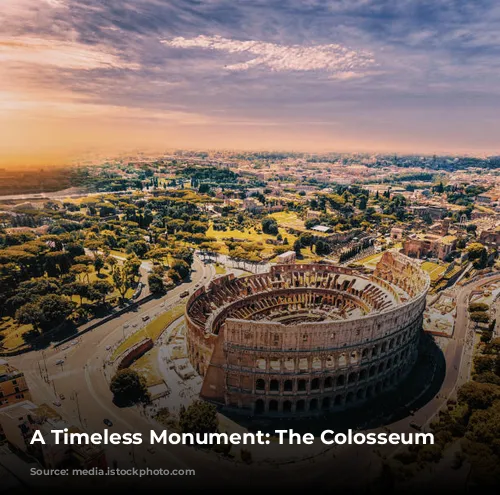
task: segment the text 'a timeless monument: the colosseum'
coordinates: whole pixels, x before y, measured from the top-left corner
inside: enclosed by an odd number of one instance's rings
[[[373,273],[368,274],[329,264],[304,264],[274,265],[268,273],[239,278],[230,275],[214,280],[208,288],[202,287],[191,296],[186,307],[189,358],[204,379],[201,396],[206,399],[244,412],[267,415],[310,414],[319,411],[343,409],[364,402],[397,385],[404,379],[415,363],[429,278],[414,261],[396,252],[385,252]]]

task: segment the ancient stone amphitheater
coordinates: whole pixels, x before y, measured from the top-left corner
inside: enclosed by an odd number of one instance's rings
[[[202,287],[191,296],[186,307],[188,351],[191,362],[204,378],[201,395],[205,399],[252,414],[272,415],[313,414],[317,411],[338,410],[360,404],[396,386],[404,379],[415,363],[429,278],[412,260],[396,252],[385,252],[373,273],[364,273],[330,264],[304,264],[274,265],[269,273],[237,278],[231,275],[215,279],[207,288]]]

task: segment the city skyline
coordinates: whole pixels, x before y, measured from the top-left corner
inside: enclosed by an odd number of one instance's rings
[[[113,152],[137,148],[156,150],[175,148],[273,149],[303,151],[494,154],[499,152],[496,133],[499,72],[497,68],[499,6],[490,0],[472,4],[456,0],[429,2],[360,0],[347,2],[299,1],[235,3],[222,0],[201,3],[185,1],[86,2],[84,6],[72,0],[8,0],[3,3],[0,15],[4,28],[0,41],[0,58],[4,69],[0,78],[0,122],[4,131],[0,145],[1,166],[30,162],[55,163],[89,150]]]

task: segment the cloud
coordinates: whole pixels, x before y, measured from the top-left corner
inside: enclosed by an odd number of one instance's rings
[[[338,75],[340,79],[346,79],[357,76],[359,72],[374,65],[375,61],[371,53],[363,51],[357,51],[338,44],[330,44],[303,46],[299,45],[288,45],[259,41],[243,41],[216,36],[209,36],[202,35],[189,39],[181,37],[160,41],[166,45],[172,47],[185,49],[196,48],[219,51],[231,54],[246,55],[249,60],[225,65],[226,69],[236,71],[244,71],[254,68],[265,67],[275,71],[324,71]]]
[[[71,69],[104,69],[109,68],[132,69],[138,69],[138,66],[124,61],[108,49],[90,46],[74,42],[25,37],[13,38],[0,38],[0,62],[7,62],[24,63],[53,66],[58,68]]]

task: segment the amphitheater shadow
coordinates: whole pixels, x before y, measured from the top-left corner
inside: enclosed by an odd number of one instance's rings
[[[262,431],[272,433],[277,429],[290,428],[299,433],[311,433],[318,435],[326,429],[333,429],[338,432],[353,429],[367,430],[385,426],[406,418],[410,421],[414,413],[435,398],[440,389],[445,377],[446,365],[443,353],[430,335],[423,335],[419,347],[419,357],[414,367],[407,377],[396,389],[389,391],[374,399],[357,407],[351,408],[345,411],[329,412],[314,416],[286,418],[277,416],[273,417],[245,416],[240,413],[223,409],[221,413],[250,431]]]

